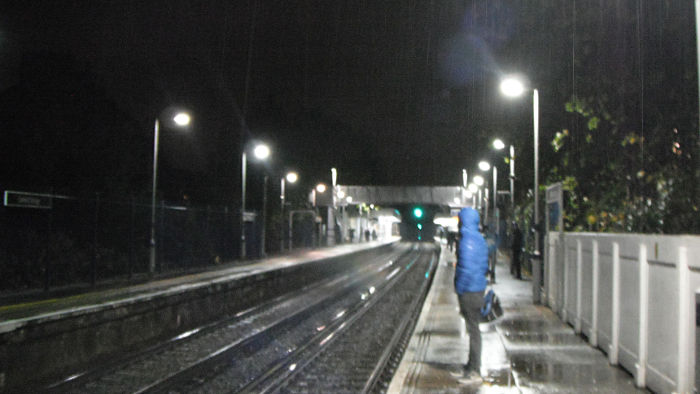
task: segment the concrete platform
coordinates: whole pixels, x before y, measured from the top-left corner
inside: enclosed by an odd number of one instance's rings
[[[509,273],[509,261],[506,255],[500,254],[496,274],[497,283],[492,285],[504,308],[504,315],[495,322],[482,324],[482,375],[484,382],[478,385],[465,385],[458,382],[460,369],[467,362],[469,342],[453,285],[454,269],[451,263],[455,261],[454,255],[444,246],[435,278],[406,352],[388,391],[392,393],[571,393],[587,392],[608,393],[647,393],[635,387],[633,377],[621,368],[609,365],[606,356],[599,350],[591,347],[547,307],[532,304],[532,284],[530,280],[515,280]]]
[[[393,241],[352,244],[303,252],[242,264],[235,263],[207,272],[153,281],[147,283],[66,297],[19,304],[0,306],[0,392],[34,392],[71,374],[87,372],[92,367],[157,343],[165,341],[218,319],[222,316],[230,316],[266,301],[299,289],[299,283],[307,283],[364,265],[366,260],[391,250]]]

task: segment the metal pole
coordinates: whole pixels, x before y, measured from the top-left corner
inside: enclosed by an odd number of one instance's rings
[[[497,168],[495,164],[493,167],[493,216],[495,224],[494,233],[494,242],[495,246],[494,257],[494,265],[492,275],[492,279],[495,284],[495,271],[498,260],[499,234],[500,223],[499,222],[497,202],[498,197],[497,190]]]
[[[485,182],[484,189],[484,205],[483,203],[484,209],[484,214],[482,218],[483,220],[484,225],[488,225],[489,209],[489,201],[490,203],[489,190],[488,186]]]
[[[247,157],[245,149],[242,154],[241,181],[241,204],[240,225],[241,237],[240,254],[240,258],[245,260],[246,254],[245,223],[244,214],[245,216],[246,190],[246,175]]]
[[[538,161],[539,153],[538,141],[539,137],[539,107],[538,90],[534,88],[533,95],[533,117],[534,139],[534,223],[536,227],[535,236],[535,252],[539,257],[540,253],[540,249],[539,210],[539,180],[538,171],[539,165]]]
[[[285,219],[284,215],[285,193],[285,179],[283,176],[281,179],[281,189],[280,198],[281,204],[280,217],[281,217],[279,233],[280,241],[280,252],[284,252],[284,223]]]
[[[534,140],[534,217],[533,221],[535,226],[535,236],[534,249],[535,257],[532,268],[533,276],[533,303],[540,304],[541,283],[540,285],[542,275],[540,253],[539,207],[539,193],[538,162],[539,150],[538,146],[539,132],[539,102],[537,89],[533,89],[533,118]]]
[[[156,259],[156,198],[157,176],[158,151],[159,139],[159,121],[156,117],[154,127],[153,159],[152,184],[151,215],[151,234],[149,246],[150,247],[149,270],[149,275],[151,276],[155,273]]]
[[[697,73],[698,81],[698,91],[700,94],[700,0],[695,0],[695,9],[696,15],[695,14],[696,23],[696,47],[698,67],[698,75]],[[699,110],[700,108],[700,101],[699,102]],[[699,136],[700,134],[700,128],[699,130]],[[699,95],[699,101],[700,97]]]
[[[492,216],[495,220],[496,216],[497,202],[497,169],[495,165],[492,167],[493,177],[493,192],[492,196],[493,202],[493,209]],[[498,224],[496,223],[494,228],[498,229]]]
[[[266,175],[264,177],[263,192],[263,196],[262,219],[262,229],[261,244],[260,242],[261,248],[261,256],[264,257],[266,256],[265,250],[266,230],[266,217],[267,195],[267,186],[269,177]]]
[[[289,215],[288,234],[288,239],[289,237],[288,244],[288,250],[290,251],[292,250],[292,246],[293,238],[292,239],[293,231],[293,217],[294,211],[290,211]]]
[[[332,181],[332,206],[328,210],[326,232],[326,243],[328,246],[333,245],[336,243],[335,235],[336,231],[335,225],[336,227],[337,201],[338,188],[337,181],[337,176],[338,176],[336,167],[331,169]],[[338,240],[338,242],[342,243],[342,240]]]
[[[514,149],[513,145],[510,145],[510,158],[509,162],[510,168],[510,172],[509,176],[510,182],[510,193],[511,217],[515,220],[514,205],[514,190],[515,170],[515,166],[514,162],[515,158]]]
[[[462,192],[462,204],[466,206],[466,192],[468,180],[467,170],[463,168],[462,173],[462,187],[463,185]]]

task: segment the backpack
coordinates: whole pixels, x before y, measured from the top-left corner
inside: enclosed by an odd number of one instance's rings
[[[481,316],[483,322],[490,322],[495,320],[503,315],[503,311],[498,297],[492,289],[487,289],[484,296],[484,301],[483,305],[480,310]]]

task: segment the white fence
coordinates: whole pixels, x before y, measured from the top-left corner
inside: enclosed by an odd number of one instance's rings
[[[550,232],[546,238],[544,292],[544,301],[579,333],[584,333],[592,346],[600,347],[607,355],[611,364],[620,365],[633,374],[637,385],[658,392],[693,393],[700,386],[698,382],[696,344],[699,340],[696,328],[696,294],[700,299],[700,236],[663,236],[632,234],[567,233]]]

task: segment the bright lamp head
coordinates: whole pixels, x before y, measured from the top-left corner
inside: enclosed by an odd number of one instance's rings
[[[270,155],[270,149],[267,145],[263,144],[259,144],[257,145],[256,145],[253,152],[255,157],[260,160],[263,160],[267,159]]]
[[[501,92],[505,95],[509,97],[517,97],[522,95],[525,89],[523,83],[519,80],[513,77],[509,77],[502,80],[500,86]]]
[[[501,150],[505,148],[505,143],[501,140],[499,139],[495,139],[497,140],[494,140],[492,145],[494,149],[499,150]]]
[[[190,124],[191,120],[191,119],[190,115],[184,112],[183,112],[176,114],[173,118],[173,120],[177,126],[186,126]]]
[[[295,183],[298,179],[298,174],[294,172],[289,172],[285,177],[287,182],[291,183]]]

